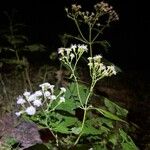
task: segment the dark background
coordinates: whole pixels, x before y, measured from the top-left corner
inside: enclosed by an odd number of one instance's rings
[[[118,13],[120,18],[119,22],[113,23],[109,29],[106,29],[106,39],[111,43],[111,47],[107,56],[110,60],[124,69],[143,70],[148,68],[149,61],[149,57],[148,53],[149,49],[149,40],[148,36],[150,32],[149,28],[150,20],[148,16],[148,7],[145,3],[141,3],[138,8],[137,1],[133,0],[132,1],[128,0],[110,0],[106,1],[115,7],[114,8]],[[11,12],[13,9],[17,10],[16,20],[17,20],[26,24],[28,29],[29,36],[33,42],[34,41],[39,42],[49,47],[50,51],[53,51],[62,45],[60,43],[59,35],[69,31],[73,30],[71,25],[66,16],[64,9],[67,5],[68,8],[72,3],[82,4],[86,8],[90,8],[99,0],[55,0],[31,1],[27,0],[25,1],[22,0],[18,1],[9,2],[5,1],[5,3],[1,1],[0,4],[0,26],[8,24],[7,19],[3,13],[5,11]]]

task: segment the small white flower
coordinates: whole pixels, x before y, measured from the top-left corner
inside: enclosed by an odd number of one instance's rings
[[[51,100],[55,100],[56,98],[56,96],[55,95],[51,95],[50,98]]]
[[[89,68],[92,69],[93,65],[93,63],[88,63]]]
[[[89,63],[91,63],[93,59],[92,57],[88,57]]]
[[[42,103],[40,99],[35,100],[33,101],[33,105],[39,107],[43,104]]]
[[[72,52],[70,55],[71,61],[75,56]]]
[[[105,76],[109,76],[109,74],[107,70],[105,70],[101,73]]]
[[[27,108],[26,108],[25,112],[29,115],[34,115],[36,112],[36,108],[32,106],[31,106]]]
[[[58,102],[62,103],[65,102],[65,98],[64,97],[60,97],[60,101]]]
[[[35,93],[34,93],[32,94],[31,94],[27,100],[29,102],[36,100],[37,97]]]
[[[42,91],[45,91],[49,89],[53,90],[54,86],[55,85],[51,85],[51,84],[46,82],[46,83],[41,84],[38,86],[42,88]]]
[[[117,74],[116,70],[113,70],[112,74],[113,73],[115,76]]]
[[[102,63],[98,64],[100,65],[100,70],[106,70],[106,66]]]
[[[31,93],[27,91],[26,90],[23,94],[27,99],[29,97]]]
[[[115,66],[111,65],[112,66],[107,66],[107,70],[109,74],[109,76],[114,75],[116,75],[117,71],[116,73]]]
[[[97,55],[93,57],[94,61],[95,62],[96,62],[100,63],[101,61],[102,56],[101,55]]]
[[[26,100],[22,98],[24,97],[20,96],[17,98],[17,104],[22,104],[26,103]]]
[[[23,112],[24,111],[22,111],[18,112],[15,113],[18,118]]]
[[[50,85],[50,87],[49,87],[51,91],[52,94],[54,92],[54,88],[55,86],[54,85]]]
[[[72,49],[73,49],[74,53],[77,47],[77,45],[75,44],[73,45],[72,43],[71,48]]]
[[[99,63],[95,62],[94,65],[97,69],[99,67]]]
[[[102,56],[101,55],[97,55],[93,57],[95,59],[93,60],[98,60],[102,58]]]
[[[83,45],[78,45],[78,50],[80,51],[84,50],[83,51],[87,52],[88,50],[87,45],[81,44]]]
[[[64,53],[65,49],[63,48],[59,48],[58,50],[58,54],[64,55]]]
[[[62,93],[65,93],[66,91],[67,90],[63,87],[60,88]]]
[[[115,71],[116,73],[115,66],[111,65],[113,66],[110,66],[110,69],[113,73]]]
[[[40,90],[38,91],[36,91],[35,94],[38,98],[39,97],[43,95],[42,91]]]
[[[65,51],[67,52],[67,56],[69,56],[69,55],[72,50],[71,48],[66,48]]]
[[[49,91],[45,91],[47,92],[44,92],[44,96],[47,98],[50,98],[51,93]]]

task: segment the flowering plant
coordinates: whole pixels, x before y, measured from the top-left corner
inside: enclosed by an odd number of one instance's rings
[[[112,66],[107,66],[103,64],[101,55],[97,55],[93,57],[88,57],[88,63],[91,79],[91,84],[89,88],[79,83],[76,74],[75,70],[78,63],[81,57],[88,49],[86,45],[72,45],[68,48],[59,48],[58,52],[60,56],[60,60],[71,70],[71,74],[70,78],[74,80],[66,87],[61,87],[60,90],[56,89],[55,90],[55,86],[48,83],[39,84],[40,90],[36,91],[33,93],[25,91],[22,96],[17,97],[17,105],[21,106],[21,110],[15,113],[17,116],[21,116],[38,124],[40,127],[49,129],[55,139],[55,142],[57,146],[65,147],[69,148],[72,146],[76,146],[82,142],[86,141],[90,143],[88,148],[94,147],[103,148],[107,146],[107,140],[114,145],[115,149],[118,145],[118,142],[115,141],[119,140],[126,143],[132,147],[135,147],[134,143],[130,140],[128,140],[127,134],[120,128],[117,134],[121,134],[124,135],[120,137],[120,139],[116,136],[110,138],[110,135],[114,135],[114,122],[118,121],[121,122],[126,122],[118,116],[112,113],[109,109],[110,104],[112,108],[120,111],[118,112],[123,112],[124,116],[127,114],[126,109],[121,111],[120,107],[115,105],[116,104],[110,103],[106,98],[105,103],[108,108],[97,107],[93,106],[90,102],[93,92],[94,87],[98,80],[109,76],[116,75],[115,67],[111,65]],[[78,108],[82,112],[79,117],[77,113]],[[101,114],[101,116],[98,114],[96,115],[92,112],[97,112]]]
[[[77,29],[77,33],[80,35],[75,36],[77,35],[65,34],[64,36],[67,40],[67,38],[71,38],[83,43],[89,46],[89,51],[91,58],[93,54],[92,50],[94,44],[99,44],[105,48],[103,49],[106,49],[111,46],[110,45],[106,40],[101,40],[101,42],[98,38],[102,35],[104,30],[108,27],[109,27],[111,23],[119,20],[119,17],[115,10],[114,10],[112,6],[111,7],[108,3],[101,1],[103,2],[98,2],[98,3],[94,5],[94,11],[91,12],[87,11],[83,11],[81,5],[73,4],[71,8],[72,9],[66,8],[65,7],[66,14],[67,12],[67,17],[73,21],[74,22]]]

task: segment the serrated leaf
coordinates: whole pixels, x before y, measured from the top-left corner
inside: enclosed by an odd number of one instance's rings
[[[74,103],[72,99],[66,99],[64,103],[60,104],[56,109],[57,110],[61,110],[69,112],[69,113],[74,115],[75,114],[75,110],[77,106],[76,103]]]
[[[118,139],[118,138],[117,134],[112,134],[109,136],[109,140],[107,140],[113,144],[113,145],[117,145]]]
[[[138,150],[137,146],[136,146],[130,136],[128,136],[126,132],[125,132],[121,129],[119,129],[120,136],[122,137],[122,144],[121,142],[122,148],[124,150]]]
[[[121,119],[117,116],[106,110],[98,108],[95,109],[98,111],[107,118],[118,121],[126,122],[125,121]]]
[[[113,121],[107,118],[100,118],[101,123],[105,125],[110,128],[113,128]]]
[[[119,106],[106,98],[105,97],[104,102],[105,106],[109,109],[108,110],[114,114],[117,114],[115,115],[126,117],[128,113],[129,112],[125,109]]]
[[[86,98],[89,93],[89,89],[84,85],[83,84],[79,84],[78,87],[79,87],[79,91],[81,99],[83,104],[85,104]],[[78,94],[76,84],[75,83],[71,83],[69,87],[70,94],[73,96],[78,98]],[[78,101],[80,100],[78,99],[77,99]]]
[[[56,126],[53,126],[53,129],[54,131],[66,134],[71,133],[70,125],[71,126],[75,126],[78,122],[77,118],[74,117],[62,116],[62,119],[60,123],[56,125],[57,124],[53,124]]]
[[[85,134],[96,135],[101,135],[103,133],[108,133],[110,131],[109,128],[103,126],[98,124],[99,123],[94,122],[97,120],[94,119],[90,119],[92,120],[86,120],[85,123],[84,127],[82,132]]]
[[[68,112],[72,114],[75,114],[75,109],[79,108],[79,106],[81,106],[80,100],[79,100],[77,92],[76,85],[75,83],[70,83],[68,87],[65,94],[65,102],[59,105],[56,109],[57,110],[63,110]],[[88,88],[86,86],[82,85],[79,84],[79,86],[80,96],[83,104],[84,104],[87,96],[89,92]]]

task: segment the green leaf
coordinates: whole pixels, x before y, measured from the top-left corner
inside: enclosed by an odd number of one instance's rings
[[[89,93],[89,89],[84,85],[82,84],[78,84],[79,89],[79,93],[83,104],[85,104],[86,98]],[[71,95],[75,97],[77,97],[77,101],[79,101],[77,90],[76,84],[75,83],[71,83],[69,86],[69,90]]]
[[[6,38],[9,43],[13,45],[22,44],[26,42],[28,40],[26,36],[22,35],[13,35],[15,36],[9,35],[5,35],[4,37]]]
[[[109,137],[109,142],[111,142],[114,146],[117,145],[118,141],[118,136],[115,132],[113,135],[112,133]]]
[[[74,115],[75,113],[75,109],[79,108],[79,106],[81,106],[80,100],[79,100],[77,92],[76,85],[75,83],[70,83],[68,87],[65,94],[65,99],[66,99],[64,103],[60,104],[56,109],[57,110],[61,110],[66,111]],[[88,88],[86,86],[79,84],[80,98],[81,96],[82,102],[84,105],[87,96],[89,92]],[[58,100],[57,101],[58,103]]]
[[[65,102],[60,104],[56,109],[56,110],[60,110],[68,112],[73,115],[75,115],[75,110],[77,107],[77,106],[73,99],[66,99]]]
[[[73,117],[63,116],[62,114],[62,118],[60,122],[58,122],[60,123],[56,125],[55,123],[53,126],[53,130],[56,132],[65,133],[63,134],[68,134],[72,132],[71,127],[75,127],[78,123],[78,122],[77,118]]]
[[[101,135],[103,133],[108,133],[110,131],[109,128],[103,126],[98,123],[95,122],[97,121],[93,118],[94,119],[86,120],[85,123],[82,133],[83,131],[83,134],[97,135]]]
[[[138,150],[137,146],[136,146],[130,136],[126,135],[128,134],[126,133],[121,129],[119,129],[120,136],[122,137],[122,144],[121,142],[122,148],[124,150]]]
[[[108,111],[104,110],[105,109],[96,108],[97,112],[98,111],[107,118],[118,121],[126,122],[125,121],[121,119],[117,116]]]
[[[114,114],[117,114],[115,115],[126,117],[128,113],[129,112],[125,109],[119,106],[106,98],[104,100],[105,105],[108,109],[108,110]]]
[[[93,146],[93,150],[108,150],[106,146],[106,145],[97,144]]]
[[[22,50],[26,51],[30,51],[33,52],[40,51],[38,52],[46,51],[46,47],[44,45],[40,44],[34,44],[30,45],[24,46],[26,47]]]
[[[102,124],[103,124],[110,128],[113,128],[113,121],[107,118],[101,118],[103,117],[99,118]]]

